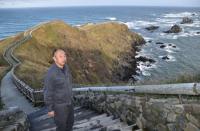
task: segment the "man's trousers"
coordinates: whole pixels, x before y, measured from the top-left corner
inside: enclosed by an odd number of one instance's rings
[[[67,103],[64,103],[60,104],[55,104],[54,107],[55,114],[54,119],[56,126],[56,131],[72,131],[74,122],[74,106],[73,104],[69,105],[65,104]]]

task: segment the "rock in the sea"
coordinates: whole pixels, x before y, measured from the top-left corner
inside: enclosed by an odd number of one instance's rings
[[[162,59],[164,60],[168,60],[171,59],[167,56],[163,56]]]
[[[176,46],[174,45],[171,47],[176,48]]]
[[[178,24],[177,26],[176,24],[172,26],[170,30],[166,31],[163,32],[165,33],[178,33],[182,31],[182,29]]]
[[[154,61],[153,59],[142,56],[139,56],[137,59],[136,57],[137,61],[146,62],[155,63],[155,59]]]
[[[192,19],[188,17],[184,17],[182,20],[181,24],[189,24],[193,23],[193,20]]]
[[[165,48],[167,46],[165,45],[161,45],[160,48]]]
[[[144,28],[149,31],[153,31],[159,28],[159,26],[155,26],[154,25]]]
[[[162,42],[156,42],[156,44],[165,44]]]
[[[200,34],[200,32],[196,32],[196,34]]]
[[[174,48],[176,48],[176,45],[174,45],[170,43],[170,44],[167,45],[170,46]]]

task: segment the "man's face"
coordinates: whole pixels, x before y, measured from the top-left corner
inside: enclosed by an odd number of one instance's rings
[[[65,64],[67,60],[65,52],[62,50],[58,50],[57,52],[56,50],[54,57],[53,58],[55,62],[56,63],[60,65],[60,66],[64,66],[64,64]]]

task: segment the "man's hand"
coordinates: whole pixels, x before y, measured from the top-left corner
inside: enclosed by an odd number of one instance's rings
[[[50,117],[54,117],[55,114],[54,111],[50,111],[49,113],[48,111],[48,116]]]

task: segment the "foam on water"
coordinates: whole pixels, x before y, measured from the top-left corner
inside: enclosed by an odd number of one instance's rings
[[[195,12],[181,12],[179,13],[172,13],[164,14],[163,17],[168,18],[177,18],[180,17],[178,18],[182,17],[186,17],[193,16],[193,14],[196,15],[198,14]]]
[[[173,33],[168,33],[170,34],[164,33],[160,33],[160,37],[162,38],[173,39],[178,39],[180,37],[184,37],[195,36],[199,36],[200,34],[196,33],[200,31],[196,30],[196,31],[193,30],[192,32],[192,30],[188,32]]]
[[[115,17],[106,17],[105,20],[116,21],[118,19]]]
[[[147,26],[156,25],[159,23],[155,21],[153,22],[148,21],[144,21],[138,20],[140,21],[125,22],[124,24],[126,24],[129,28],[130,29],[139,29],[147,27]]]

